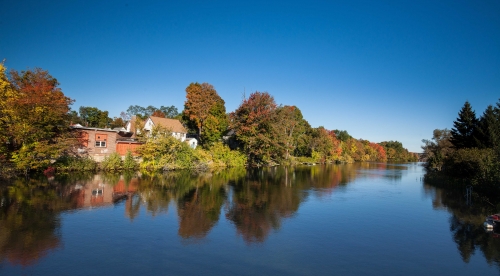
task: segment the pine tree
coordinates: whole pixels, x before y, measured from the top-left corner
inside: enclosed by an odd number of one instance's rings
[[[471,148],[476,146],[476,142],[474,136],[478,124],[478,120],[475,113],[472,109],[470,104],[467,100],[459,113],[459,116],[455,122],[454,120],[454,127],[451,131],[452,136],[451,141],[456,149],[465,148]]]
[[[498,116],[498,109],[497,111],[490,105],[484,112],[479,121],[477,129],[475,136],[475,142],[479,148],[493,148],[499,145],[500,139],[500,125],[499,127],[500,122]]]

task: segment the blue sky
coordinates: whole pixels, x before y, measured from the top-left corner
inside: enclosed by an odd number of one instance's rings
[[[111,117],[117,116],[131,105],[176,106],[181,112],[185,99],[185,88],[192,82],[209,82],[225,100],[227,112],[236,110],[244,96],[256,91],[271,93],[278,104],[297,106],[312,126],[346,130],[354,137],[376,142],[398,140],[411,151],[421,152],[421,140],[431,138],[434,128],[451,128],[464,102],[468,99],[479,117],[489,104],[496,104],[500,98],[500,0],[471,1],[248,1],[19,1],[3,1],[0,11],[0,59],[5,59],[7,69],[23,70],[38,67],[48,70],[59,82],[64,93],[76,101],[71,109],[76,110],[81,106],[90,106],[109,111]]]

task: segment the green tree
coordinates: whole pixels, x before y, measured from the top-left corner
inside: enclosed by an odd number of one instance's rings
[[[166,118],[174,118],[178,116],[179,114],[178,110],[175,106],[171,105],[172,106],[166,106],[168,107],[162,106],[159,109],[159,110],[164,113]]]
[[[205,121],[204,131],[201,137],[201,139],[205,145],[209,145],[215,142],[220,140],[227,129],[229,124],[228,115],[226,114],[225,103],[222,98],[218,97],[215,102],[212,106],[207,117]]]
[[[280,136],[276,137],[279,143],[281,143],[284,150],[284,159],[289,159],[291,154],[294,152],[300,140],[306,133],[308,123],[304,120],[301,111],[295,106],[279,106],[276,111],[276,120],[275,125],[277,129],[277,134]]]
[[[336,136],[339,140],[343,142],[347,142],[348,139],[352,138],[352,136],[350,136],[346,130],[341,130],[335,129],[334,132]]]
[[[211,84],[205,83],[200,84],[196,82],[197,83],[191,83],[186,89],[186,98],[184,110],[184,115],[190,126],[194,126],[201,144],[205,143],[204,138],[213,139],[219,130],[215,127],[220,120],[224,120],[225,112],[224,102],[215,89]],[[216,131],[216,134],[210,133],[205,137],[204,132],[207,119],[212,131]]]
[[[462,148],[470,148],[476,146],[474,135],[475,135],[476,129],[478,122],[476,115],[468,101],[467,100],[459,113],[459,116],[455,122],[454,120],[454,127],[451,131],[451,141],[455,148],[459,149]]]
[[[110,127],[113,121],[108,115],[108,111],[102,111],[99,109],[95,107],[90,107],[80,106],[79,111],[80,117],[83,122],[85,126],[100,128]]]
[[[489,105],[479,120],[476,131],[476,135],[474,136],[476,145],[480,148],[495,148],[500,146],[500,113],[498,108],[494,108],[490,105]]]
[[[334,143],[330,136],[328,130],[321,126],[313,129],[311,137],[311,142],[310,146],[311,152],[319,153],[319,158],[322,160],[314,160],[317,161],[324,162],[331,156],[334,151]]]

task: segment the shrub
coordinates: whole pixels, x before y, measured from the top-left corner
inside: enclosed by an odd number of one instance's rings
[[[213,161],[217,167],[242,167],[246,165],[247,160],[246,156],[242,153],[236,150],[232,150],[226,145],[221,142],[215,142],[209,147],[208,152],[212,157]]]
[[[446,159],[445,164],[445,170],[447,174],[456,177],[468,178],[474,183],[493,183],[498,181],[499,173],[499,162],[493,149],[462,148],[457,150]]]
[[[138,166],[137,162],[135,161],[131,151],[129,149],[126,154],[125,158],[123,162],[123,169],[128,170],[136,170]]]
[[[97,168],[97,162],[92,159],[88,157],[72,156],[61,156],[52,166],[56,168],[56,171],[64,172],[73,171],[95,171]]]
[[[108,156],[101,162],[100,166],[102,170],[106,171],[121,170],[123,167],[121,156],[118,153],[114,152]]]

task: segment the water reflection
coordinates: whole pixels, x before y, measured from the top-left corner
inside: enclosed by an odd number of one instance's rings
[[[58,232],[60,225],[60,221],[58,214],[62,210],[74,207],[71,200],[58,200],[58,195],[59,187],[49,188],[46,182],[32,181],[16,181],[8,188],[1,189],[0,235],[0,261],[7,260],[12,264],[25,266],[34,264],[49,252],[57,248],[61,245],[60,236]]]
[[[101,208],[121,204],[125,216],[133,223],[142,213],[152,217],[174,211],[178,218],[177,234],[185,242],[204,240],[221,219],[230,222],[234,230],[247,244],[262,243],[275,231],[279,231],[284,221],[295,216],[302,204],[312,197],[319,198],[329,196],[341,187],[345,187],[354,180],[364,178],[398,181],[409,172],[410,164],[364,163],[346,165],[286,167],[279,167],[247,170],[235,169],[203,174],[194,174],[187,171],[162,174],[101,174],[97,175],[77,174],[58,176],[54,179],[18,180],[5,187],[0,187],[1,202],[0,225],[0,262],[6,261],[13,265],[31,265],[52,251],[62,249],[60,212],[71,210]],[[471,256],[479,249],[490,263],[500,264],[500,239],[482,229],[482,223],[486,215],[493,213],[494,206],[481,205],[477,199],[473,206],[464,206],[462,195],[424,185],[425,192],[431,196],[434,208],[449,210],[452,215],[450,230],[464,261],[468,262]]]
[[[500,206],[500,202],[492,203],[485,201],[476,194],[472,195],[472,204],[468,204],[465,196],[465,191],[453,189],[441,189],[430,185],[424,184],[424,191],[433,197],[433,207],[436,209],[445,209],[451,213],[450,224],[450,229],[453,239],[457,246],[463,261],[468,263],[472,255],[479,251],[482,253],[489,264],[494,264],[500,268],[500,234],[492,231],[486,231],[483,226],[486,216],[496,213]]]

